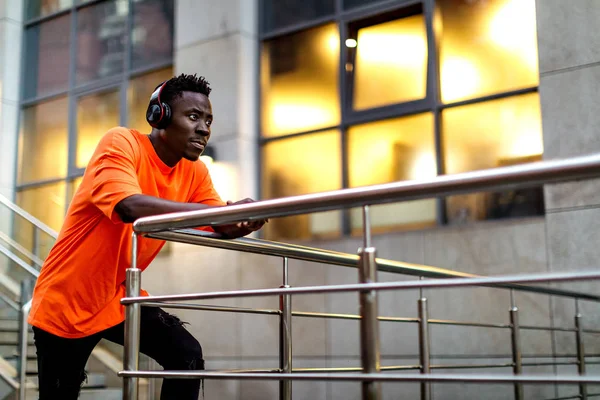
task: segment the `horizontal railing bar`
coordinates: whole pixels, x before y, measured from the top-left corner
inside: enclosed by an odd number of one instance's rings
[[[3,293],[0,293],[0,300],[4,302],[11,308],[16,311],[20,311],[20,305],[9,297]]]
[[[479,191],[492,191],[536,186],[553,183],[595,178],[600,176],[600,155],[596,154],[565,159],[545,161],[434,177],[428,179],[404,181],[282,198],[188,212],[181,212],[141,218],[134,222],[133,227],[136,232],[148,232],[232,223],[247,220],[253,220],[327,211],[338,209],[453,195]]]
[[[466,364],[445,364],[431,365],[430,368],[433,369],[478,369],[499,368],[512,367],[514,363],[506,363],[502,364],[470,364],[472,365]]]
[[[265,309],[255,309],[239,307],[218,306],[212,305],[206,305],[186,304],[178,303],[176,304],[172,303],[150,302],[148,303],[142,303],[143,306],[155,307],[168,308],[181,309],[198,310],[211,311],[230,312],[234,312],[254,314],[273,314],[277,315],[281,313],[279,310]]]
[[[31,275],[36,278],[39,276],[39,272],[34,268],[29,265],[22,260],[4,246],[0,244],[0,253],[4,254],[7,257],[22,269]]]
[[[187,244],[198,245],[229,250],[276,256],[340,266],[357,268],[358,262],[358,255],[283,243],[250,238],[240,238],[232,240],[224,240],[218,234],[192,229],[181,230],[157,233],[152,233],[145,235],[151,238],[174,241]],[[401,262],[377,258],[377,266],[379,271],[431,278],[481,278],[481,276],[435,267]],[[492,287],[506,288],[548,295],[552,295],[596,301],[600,301],[600,296],[559,289],[541,287],[504,284],[502,285],[493,285]]]
[[[430,319],[427,321],[431,324],[458,326],[484,327],[485,328],[509,328],[512,327],[508,324],[497,324],[485,323],[469,322],[465,322],[446,320],[434,319]]]
[[[57,239],[57,233],[51,228],[35,217],[11,202],[4,196],[0,195],[0,203],[29,222],[34,225],[34,229],[39,229],[44,232],[50,236],[54,239]]]
[[[291,295],[322,293],[335,293],[378,290],[412,289],[419,288],[454,287],[481,286],[486,284],[509,283],[524,283],[557,282],[600,279],[600,271],[594,272],[526,274],[528,275],[462,279],[464,278],[433,280],[371,283],[367,284],[355,284],[320,286],[296,287],[280,289],[259,289],[215,292],[188,294],[139,297],[128,297],[120,299],[122,304],[174,301],[245,297]]]
[[[521,325],[519,329],[532,330],[555,331],[574,332],[577,330],[575,328],[559,327],[555,327],[535,326]]]
[[[359,320],[361,319],[361,315],[341,314],[324,313],[310,312],[304,312],[296,311],[291,313],[292,315],[298,317],[327,318],[336,319]],[[402,322],[415,323],[420,320],[417,318],[387,317],[383,316],[379,316],[378,319],[379,321],[390,322]]]
[[[0,231],[0,239],[6,243],[11,247],[16,250],[30,260],[35,264],[41,268],[43,264],[43,261],[16,241],[4,233]]]
[[[300,373],[304,372],[311,373],[317,373],[340,372],[359,372],[363,370],[361,367],[342,367],[340,368],[333,367],[329,368],[294,368],[293,371],[295,373]],[[380,369],[382,371],[388,371],[411,370],[417,370],[422,367],[419,365],[402,365],[400,366],[381,366]]]
[[[165,378],[198,379],[252,380],[291,380],[314,381],[370,381],[393,382],[424,382],[453,383],[457,382],[472,383],[513,383],[536,384],[570,384],[574,385],[582,383],[589,384],[600,384],[600,375],[493,375],[486,375],[466,374],[462,375],[442,374],[394,374],[372,373],[332,373],[328,374],[308,373],[282,373],[278,374],[266,373],[233,373],[229,374],[184,370],[186,371],[121,371],[117,373],[121,377]]]

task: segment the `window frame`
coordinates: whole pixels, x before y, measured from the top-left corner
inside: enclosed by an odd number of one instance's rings
[[[342,188],[349,188],[348,143],[348,128],[355,125],[429,112],[433,113],[434,121],[434,142],[437,176],[445,175],[442,123],[443,111],[447,109],[533,93],[539,93],[539,84],[515,90],[511,90],[449,103],[443,103],[441,95],[441,74],[439,70],[440,46],[436,39],[434,25],[435,14],[440,12],[436,9],[436,0],[385,0],[344,10],[343,0],[335,0],[335,14],[263,32],[264,22],[263,4],[265,0],[259,0],[258,20],[258,60],[262,50],[263,42],[273,39],[330,23],[335,23],[339,30],[340,46],[338,79],[341,119],[340,124],[273,137],[262,137],[262,114],[259,106],[257,111],[258,139],[258,171],[260,177],[265,166],[262,149],[267,144],[274,141],[336,129],[340,130]],[[353,30],[385,21],[418,14],[410,11],[420,7],[426,24],[427,48],[426,94],[423,99],[393,104],[357,111],[353,109],[353,72],[348,73],[345,68],[351,49],[346,49],[345,40],[352,37]],[[445,197],[437,197],[436,202],[436,226],[445,226],[449,224]],[[343,210],[341,214],[341,237],[352,236],[350,210]],[[257,98],[258,104],[262,104],[262,89],[259,82],[257,86],[258,94]],[[261,199],[263,191],[262,179],[258,179],[258,192]],[[257,65],[259,77],[262,71],[260,60]],[[515,219],[528,217],[514,217]]]
[[[128,12],[126,22],[126,38],[123,71],[110,77],[99,79],[80,85],[76,85],[77,27],[77,17],[80,10],[113,0],[93,0],[81,1],[73,0],[73,4],[69,7],[50,14],[25,20],[22,25],[21,40],[22,47],[21,56],[19,106],[19,116],[17,124],[17,132],[19,136],[17,143],[17,152],[20,138],[24,108],[42,103],[63,96],[67,96],[68,106],[68,121],[67,125],[68,147],[68,164],[66,176],[49,179],[25,182],[18,182],[18,172],[20,160],[16,156],[14,176],[15,189],[12,201],[16,201],[17,192],[60,182],[66,182],[66,191],[65,214],[72,197],[71,188],[73,181],[83,176],[85,168],[78,168],[76,164],[77,156],[77,101],[83,96],[98,94],[117,89],[119,94],[119,125],[127,126],[129,116],[127,92],[131,81],[140,76],[167,68],[172,68],[174,64],[174,40],[170,59],[146,65],[136,68],[132,68],[132,53],[133,49],[131,35],[134,19],[134,0],[128,0]],[[25,99],[24,87],[23,83],[27,76],[28,68],[26,61],[26,33],[27,29],[59,17],[69,16],[70,25],[69,30],[71,37],[69,45],[69,76],[67,88]],[[24,17],[27,9],[27,0],[22,3]]]

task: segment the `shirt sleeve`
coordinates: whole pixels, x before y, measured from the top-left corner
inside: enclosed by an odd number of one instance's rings
[[[137,152],[134,144],[120,131],[109,131],[101,140],[88,167],[92,169],[92,202],[114,223],[122,222],[120,218],[114,209],[117,204],[124,199],[136,194],[143,194],[136,173],[136,161],[139,157],[139,149]]]

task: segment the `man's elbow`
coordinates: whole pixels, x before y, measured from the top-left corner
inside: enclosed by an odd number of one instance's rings
[[[135,206],[135,195],[126,198],[120,201],[115,207],[115,211],[123,223],[133,223],[138,217],[135,211],[136,207]]]

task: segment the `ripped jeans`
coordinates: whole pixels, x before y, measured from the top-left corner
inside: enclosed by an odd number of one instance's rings
[[[37,351],[37,356],[39,383],[39,400],[77,400],[80,389],[86,378],[85,365],[95,346],[103,339],[123,345],[124,337],[124,322],[102,332],[83,338],[69,339],[56,336],[33,326],[35,344]],[[204,370],[204,363],[202,349],[199,343],[186,329],[178,318],[157,307],[141,307],[141,319],[140,352],[152,358],[166,370]],[[163,379],[160,400],[198,400],[201,380],[197,379]]]

